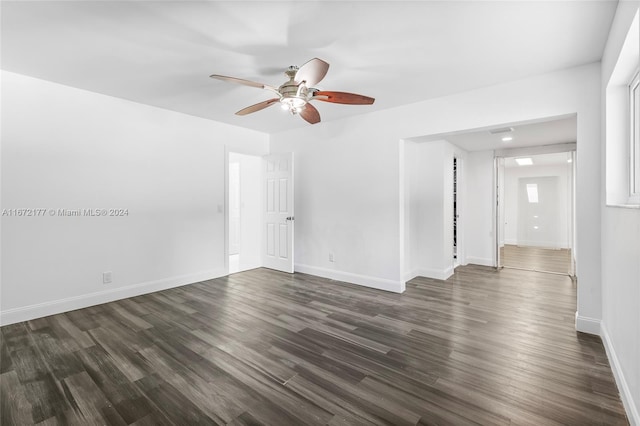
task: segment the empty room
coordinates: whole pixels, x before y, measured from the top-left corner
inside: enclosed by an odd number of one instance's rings
[[[2,1],[0,10],[0,425],[15,425],[640,425],[640,21],[638,0],[535,1]]]

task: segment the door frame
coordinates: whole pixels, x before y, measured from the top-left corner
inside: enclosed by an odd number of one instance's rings
[[[500,250],[501,236],[504,242],[504,185],[505,156],[499,156],[494,154],[493,197],[494,239],[494,257],[493,261],[495,269],[501,269],[504,267]]]
[[[565,152],[571,154],[572,162],[571,182],[569,196],[571,198],[570,209],[569,243],[571,251],[571,262],[569,276],[575,277],[576,267],[575,249],[576,243],[576,198],[577,142],[550,145],[507,149],[494,150],[494,185],[493,198],[494,254],[493,264],[495,268],[500,269],[504,265],[500,265],[499,248],[500,226],[502,229],[502,235],[504,235],[504,219],[502,224],[499,223],[498,210],[499,204],[498,193],[499,189],[498,180],[498,158],[507,158],[525,156],[533,156],[542,154],[561,153]]]
[[[249,152],[239,149],[234,149],[225,144],[224,153],[224,205],[218,205],[218,212],[224,214],[224,270],[226,275],[230,275],[229,264],[230,250],[229,239],[230,235],[229,196],[229,175],[230,153],[253,157],[263,160],[265,156],[270,154]],[[260,205],[263,206],[264,196],[264,190],[261,186],[260,199]],[[261,239],[260,243],[261,249],[260,263],[259,267],[262,267],[262,255],[263,245]],[[261,216],[260,223],[262,227],[263,219]],[[262,232],[259,237],[262,239]],[[263,209],[261,207],[261,215]]]
[[[239,233],[242,233],[241,226],[242,218],[241,207],[241,186],[242,188],[241,176],[240,163],[231,163],[231,151],[229,154],[229,159],[227,163],[228,170],[227,174],[228,182],[227,188],[228,194],[228,201],[224,204],[228,207],[224,210],[227,214],[227,221],[229,233],[229,238],[227,239],[229,252],[229,256],[231,256],[231,250],[232,246],[231,241],[231,224],[233,217],[232,212],[234,209],[231,202],[232,198],[231,185],[232,181],[231,177],[232,171],[231,164],[237,164],[237,189],[238,204],[237,208]],[[241,242],[241,235],[239,235],[239,241],[237,241],[238,247],[238,254],[239,254]]]

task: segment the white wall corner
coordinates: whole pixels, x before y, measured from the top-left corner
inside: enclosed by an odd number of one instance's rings
[[[26,321],[110,302],[177,287],[226,276],[226,270],[217,270],[203,271],[198,273],[173,277],[126,286],[87,294],[68,298],[62,299],[0,311],[0,326]]]
[[[451,277],[454,273],[454,268],[452,264],[450,267],[446,268],[443,272],[443,278],[441,279],[445,280]]]
[[[488,266],[492,267],[495,266],[494,263],[493,259],[476,257],[471,256],[467,256],[466,259],[466,264],[471,264],[484,266]]]
[[[600,323],[600,333],[606,352],[618,389],[624,407],[629,421],[632,426],[640,426],[640,413],[634,401],[634,399],[621,367],[620,362],[615,351],[613,343],[609,335],[605,323]]]
[[[406,273],[404,278],[405,282],[411,281],[413,279],[419,276],[419,274],[417,270],[413,270],[407,273]]]
[[[589,334],[598,335],[599,337],[601,330],[601,320],[599,319],[587,317],[579,315],[579,312],[576,312],[575,327],[577,331]]]
[[[304,273],[324,278],[363,286],[396,293],[403,293],[406,289],[405,281],[398,280],[398,281],[369,276],[361,275],[348,272],[329,269],[303,264],[295,264],[294,268],[295,272]]]
[[[423,268],[416,269],[412,271],[405,276],[406,281],[409,281],[414,278],[419,277],[423,277],[440,280],[445,280],[452,276],[454,272],[453,266],[451,266],[443,270]]]

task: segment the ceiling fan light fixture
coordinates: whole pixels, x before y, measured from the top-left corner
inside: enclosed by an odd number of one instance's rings
[[[281,107],[284,110],[289,112],[294,115],[300,112],[305,106],[308,102],[304,98],[298,97],[284,97],[280,99]]]
[[[280,101],[282,104],[287,106],[287,108],[302,108],[307,102],[305,99],[296,97],[289,97],[285,98],[282,98]]]

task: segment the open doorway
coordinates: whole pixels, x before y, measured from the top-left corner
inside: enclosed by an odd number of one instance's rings
[[[500,253],[504,255],[505,233],[503,219],[504,177],[504,162],[506,158],[563,152],[571,157],[573,163],[564,160],[571,168],[570,190],[571,206],[568,247],[560,247],[570,249],[570,275],[574,275],[577,255],[575,249],[575,159],[574,154],[577,146],[577,116],[572,114],[513,123],[504,123],[484,128],[407,138],[402,140],[401,168],[403,172],[401,205],[402,225],[402,252],[403,277],[408,281],[417,275],[444,280],[453,273],[455,266],[470,264],[503,268]]]
[[[522,155],[498,159],[497,184],[498,199],[497,224],[499,266],[510,268],[562,274],[574,275],[573,248],[574,185],[573,166],[574,158],[573,151],[532,155]]]
[[[234,273],[256,268],[261,266],[262,246],[262,161],[262,157],[229,152],[228,167],[228,207],[227,211],[228,229],[228,258],[229,273]]]

